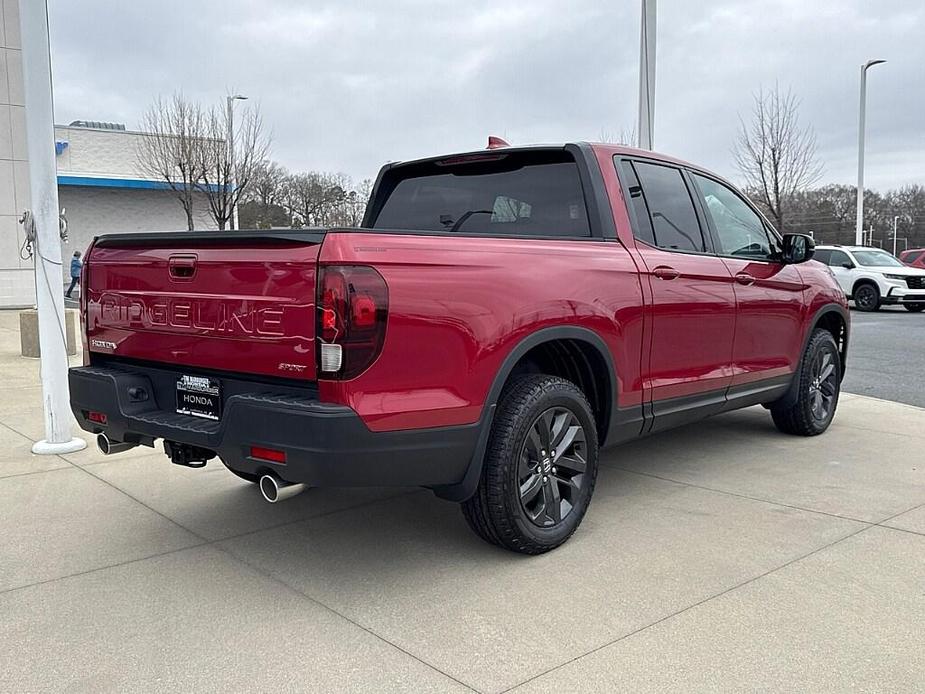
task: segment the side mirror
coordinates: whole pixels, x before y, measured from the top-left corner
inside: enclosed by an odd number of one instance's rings
[[[842,267],[849,270],[854,269],[854,264],[849,261],[848,261],[841,263],[841,267]]]
[[[796,234],[788,233],[783,236],[783,248],[782,259],[785,264],[796,264],[805,262],[811,259],[814,253],[815,245],[812,238],[803,234]]]

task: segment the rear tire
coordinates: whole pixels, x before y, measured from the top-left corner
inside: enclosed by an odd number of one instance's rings
[[[504,389],[493,421],[479,482],[475,494],[461,505],[464,517],[474,532],[487,542],[524,554],[541,554],[560,546],[575,532],[589,506],[596,479],[599,453],[595,421],[587,398],[576,385],[562,378],[544,375],[527,375],[518,378]]]
[[[771,405],[771,414],[776,427],[783,433],[804,436],[814,436],[823,433],[831,424],[838,402],[842,372],[841,360],[837,345],[831,333],[818,328],[811,336],[798,371],[794,377],[798,379],[798,395],[796,401],[790,406]]]
[[[925,304],[903,304],[905,309],[910,312],[922,312],[925,308]]]
[[[869,282],[864,282],[855,287],[853,294],[853,298],[856,309],[863,312],[873,312],[879,310],[881,302],[880,292],[877,286]]]

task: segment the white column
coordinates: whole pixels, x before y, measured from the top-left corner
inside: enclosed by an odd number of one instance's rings
[[[866,101],[866,83],[867,71],[870,67],[887,62],[881,59],[867,61],[861,66],[860,79],[859,108],[858,151],[857,212],[855,245],[863,245],[864,230],[863,226],[864,204],[864,167],[865,145]]]
[[[864,183],[865,126],[866,112],[866,73],[867,65],[861,66],[860,87],[859,114],[858,149],[857,199],[856,224],[856,245],[863,245]]]
[[[39,454],[59,454],[80,450],[86,447],[86,441],[71,436],[71,417],[69,403],[67,350],[66,346],[61,261],[53,117],[53,106],[46,1],[42,0],[28,0],[20,5],[20,19],[24,81],[24,96],[27,118],[26,132],[29,163],[32,212],[36,229],[34,248],[35,280],[41,360],[40,364],[46,439],[34,444],[32,451]]]
[[[637,128],[639,148],[649,150],[653,149],[654,133],[656,59],[656,0],[641,0],[640,66],[639,91],[639,107]]]

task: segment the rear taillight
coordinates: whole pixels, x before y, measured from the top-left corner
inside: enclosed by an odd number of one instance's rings
[[[90,355],[88,347],[88,317],[87,312],[89,300],[89,266],[90,256],[95,242],[95,238],[90,244],[84,255],[84,261],[80,271],[79,290],[79,315],[81,328],[83,365],[90,366]]]
[[[381,351],[385,336],[388,310],[388,290],[384,279],[374,268],[366,266],[322,266],[319,271],[317,304],[318,308],[317,332],[319,377],[349,379],[358,375],[373,363]]]

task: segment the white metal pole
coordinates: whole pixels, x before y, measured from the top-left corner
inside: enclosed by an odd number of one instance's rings
[[[864,196],[864,160],[865,138],[866,82],[866,65],[861,67],[860,86],[859,117],[858,148],[857,202],[856,237],[856,245],[863,245],[863,218]]]
[[[230,173],[230,183],[233,194],[235,183],[234,142],[233,113],[233,107],[234,97],[230,95],[226,97],[227,119],[227,132],[226,134]],[[237,229],[238,224],[237,215],[237,206],[233,205],[232,211],[231,230]]]
[[[656,72],[656,19],[657,15],[656,0],[641,0],[640,66],[639,88],[638,137],[638,148],[649,150],[653,149],[654,135],[655,88]]]
[[[20,16],[27,145],[32,212],[36,230],[34,263],[40,351],[41,356],[40,367],[43,396],[45,439],[34,444],[31,450],[38,454],[59,454],[77,451],[86,447],[86,441],[71,436],[71,417],[69,403],[67,348],[65,335],[64,302],[62,287],[61,253],[54,139],[53,105],[47,9],[45,0],[33,0],[20,3]]]
[[[870,67],[887,61],[879,60],[870,60],[861,66],[860,79],[859,109],[858,144],[857,218],[856,223],[856,245],[863,245],[864,187],[865,126],[866,118],[866,79],[867,71]]]
[[[893,221],[893,255],[896,256],[897,248],[897,224],[898,216],[894,216]]]

